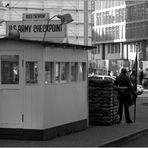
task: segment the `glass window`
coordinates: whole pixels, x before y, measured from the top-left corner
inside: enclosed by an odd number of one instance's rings
[[[111,51],[111,44],[107,44],[108,48],[108,52],[110,55]]]
[[[54,69],[54,63],[52,62],[45,62],[45,84],[52,83],[53,83],[53,79]]]
[[[112,43],[111,46],[111,53],[114,53],[114,47]]]
[[[73,81],[77,81],[77,63],[73,62],[71,64],[71,79],[72,83]]]
[[[64,62],[61,62],[60,65],[60,72],[61,78],[61,82],[67,82],[68,80],[68,73],[69,67],[68,63]]]
[[[119,48],[120,48],[118,43],[116,44],[115,45],[115,53],[119,53]]]
[[[17,55],[2,55],[1,58],[1,78],[2,84],[19,84],[19,56]]]
[[[57,62],[55,65],[55,77],[56,77],[55,81],[57,84],[60,80],[60,62]]]
[[[100,54],[100,48],[96,49],[98,50],[98,54]]]
[[[38,83],[38,63],[36,62],[26,62],[26,83],[31,84],[33,84]]]
[[[86,79],[86,63],[82,62],[83,63],[79,63],[78,69],[79,79],[81,81],[85,81]]]
[[[133,52],[133,44],[130,44],[130,52]]]

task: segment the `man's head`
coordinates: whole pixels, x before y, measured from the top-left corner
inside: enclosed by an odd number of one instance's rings
[[[124,68],[122,68],[121,71],[121,73],[125,75],[127,72],[128,71]]]

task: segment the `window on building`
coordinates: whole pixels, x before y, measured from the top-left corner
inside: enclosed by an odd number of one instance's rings
[[[54,63],[52,62],[45,62],[45,84],[53,83],[54,69]]]
[[[114,44],[114,53],[120,53],[120,48],[118,43]]]
[[[98,46],[98,50],[97,48],[98,51],[98,54],[100,54],[100,48]]]
[[[112,34],[113,30],[112,32],[112,27],[109,27],[109,34],[108,39],[111,40],[112,38]]]
[[[117,44],[114,44],[115,53],[118,53]]]
[[[113,55],[114,51],[114,45],[113,44],[109,45],[111,46],[111,52]]]
[[[60,82],[60,62],[56,62],[55,65],[55,82],[58,83]]]
[[[87,74],[86,67],[86,63],[84,61],[82,64],[82,76],[83,74],[82,80],[85,81],[86,79],[86,72]]]
[[[85,62],[81,62],[80,64],[79,62],[78,69],[78,73],[79,81],[85,81],[86,79],[86,63]]]
[[[96,31],[97,36],[96,34],[97,38],[96,36],[96,41],[99,41],[100,39],[100,29],[99,27]]]
[[[106,11],[106,24],[109,24],[109,11]]]
[[[119,16],[120,18],[119,13],[119,9],[116,9],[115,12],[116,16],[115,14],[115,22],[118,23],[119,21]]]
[[[107,44],[108,50],[109,55],[111,52],[111,44]]]
[[[61,62],[60,65],[60,74],[61,82],[64,83],[68,82],[69,74],[69,63],[67,62]]]
[[[124,22],[124,17],[123,12],[123,8],[121,8],[120,10],[119,8],[119,12],[120,18],[119,16],[120,22]]]
[[[120,53],[120,44],[118,43],[117,45],[118,53]]]
[[[29,84],[33,84],[38,83],[38,62],[34,61],[28,61],[30,62],[26,62],[26,83]]]
[[[130,52],[133,52],[133,44],[130,44]]]
[[[1,58],[1,80],[2,82],[0,83],[5,84],[19,84],[19,56],[17,55],[2,55]]]
[[[51,62],[45,62],[45,84],[58,83],[66,83],[70,81],[72,82],[81,81],[85,81],[86,79],[86,73],[87,71],[86,66],[86,62],[70,62],[72,63],[66,62],[55,62],[57,63]]]
[[[71,65],[71,80],[72,82],[77,81],[77,71],[78,67],[77,69],[78,65],[76,62],[72,62]]]
[[[115,29],[115,35],[116,33],[115,39],[119,39],[119,26],[116,26]]]
[[[96,24],[97,26],[100,25],[101,21],[101,15],[102,14],[98,13],[96,15]]]
[[[109,28],[107,26],[105,29],[105,36],[106,40],[109,40]]]

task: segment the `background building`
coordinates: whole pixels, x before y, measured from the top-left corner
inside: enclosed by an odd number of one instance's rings
[[[117,59],[124,61],[127,60],[131,61],[135,60],[136,52],[138,53],[139,67],[143,66],[145,70],[147,66],[145,61],[147,61],[148,59],[148,50],[147,52],[148,44],[148,39],[147,41],[148,33],[148,8],[147,1],[143,0],[142,1],[132,0],[94,0],[92,1],[93,15],[93,35],[92,33],[93,40],[93,44],[97,46],[97,48],[94,52],[95,54],[94,59],[96,63],[96,68],[98,68],[97,61],[101,59],[102,60],[110,59],[110,61],[114,61],[112,60]],[[123,63],[125,62],[120,62]]]
[[[21,21],[22,19],[22,14],[25,13],[49,13],[50,17],[51,17],[57,14],[62,14],[69,13],[71,14],[74,21],[71,23],[67,25],[67,34],[68,38],[63,42],[70,42],[68,43],[91,45],[91,27],[92,29],[91,22],[91,1],[89,0],[30,0],[5,0],[1,0],[0,7],[0,12],[2,11],[4,13],[0,13],[0,17],[0,18],[5,20],[8,21]],[[4,22],[0,28],[0,36],[3,37],[6,35],[6,26]]]

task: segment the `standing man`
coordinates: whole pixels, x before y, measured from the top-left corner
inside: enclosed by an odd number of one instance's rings
[[[118,112],[120,119],[118,123],[119,124],[121,122],[122,118],[123,111],[123,107],[124,105],[124,109],[125,115],[126,123],[133,123],[133,122],[130,118],[129,106],[131,94],[130,96],[130,90],[135,96],[136,98],[136,94],[131,84],[130,78],[125,74],[127,74],[127,70],[124,68],[121,69],[121,74],[117,77],[115,81],[115,85],[119,87],[118,97],[119,103],[119,107]]]

